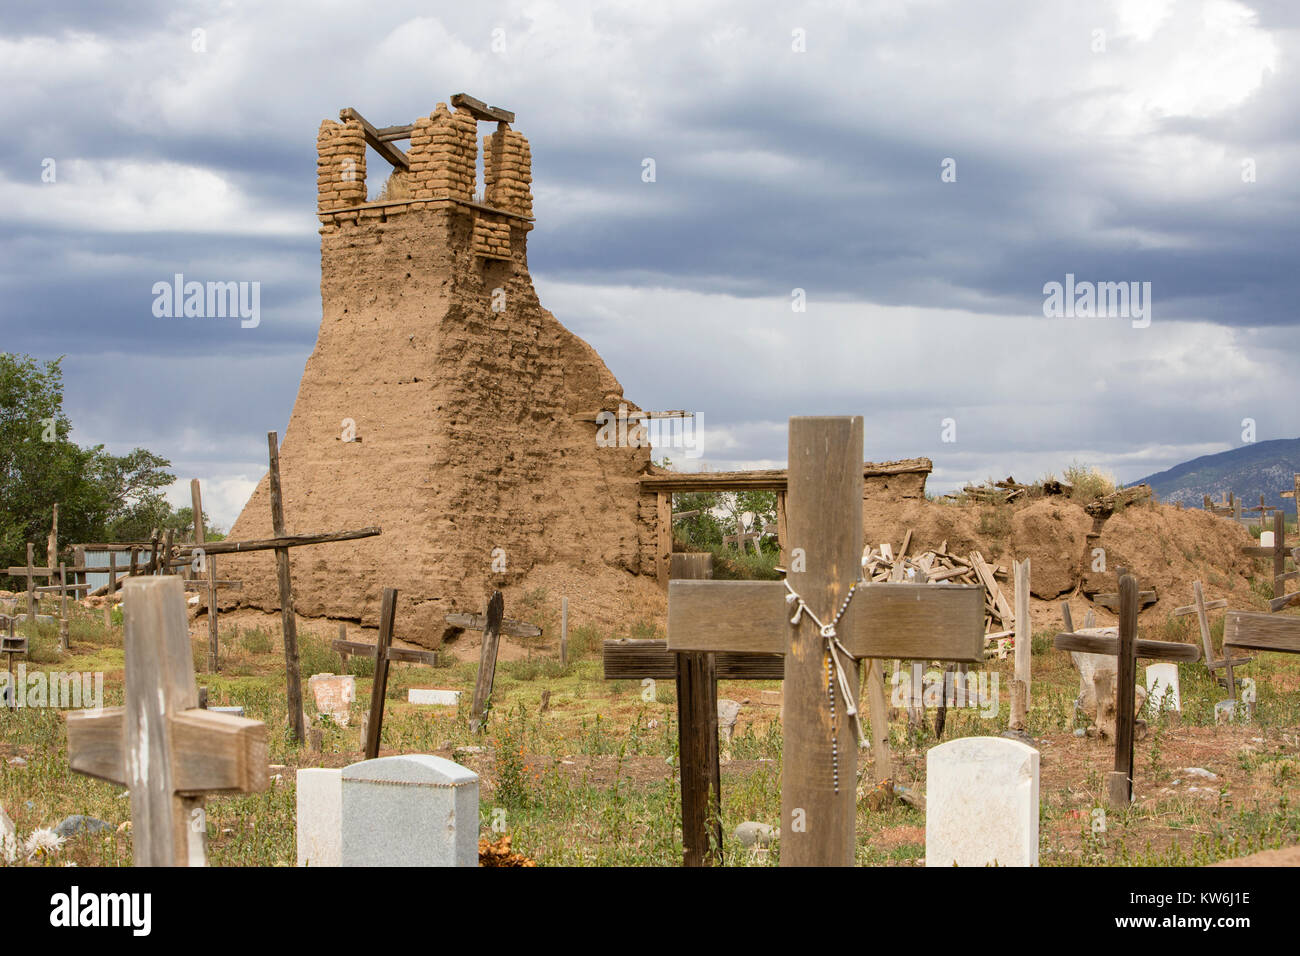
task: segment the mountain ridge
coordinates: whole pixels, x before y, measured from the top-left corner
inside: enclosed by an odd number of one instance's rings
[[[1287,514],[1294,514],[1295,501],[1281,498],[1281,492],[1294,489],[1295,474],[1300,473],[1300,438],[1260,441],[1219,453],[1197,457],[1129,484],[1149,484],[1159,499],[1171,503],[1181,503],[1187,507],[1201,507],[1204,495],[1209,494],[1216,502],[1231,492],[1241,499],[1245,508],[1258,505],[1261,493],[1268,505],[1285,508]]]

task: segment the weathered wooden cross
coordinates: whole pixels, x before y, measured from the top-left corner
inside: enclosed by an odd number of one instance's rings
[[[128,787],[131,793],[133,857],[136,866],[201,866],[206,864],[206,825],[203,795],[215,792],[256,792],[268,787],[267,730],[261,722],[200,709],[182,585],[177,576],[130,579],[124,586],[125,707],[69,713],[66,723],[70,769]]]
[[[480,733],[485,723],[494,682],[500,635],[504,634],[519,638],[534,638],[542,636],[542,629],[538,626],[504,618],[504,601],[500,591],[494,591],[490,598],[484,615],[457,613],[448,614],[445,619],[448,624],[464,629],[481,630],[483,634],[480,651],[480,661],[470,713],[470,728],[473,733]]]
[[[785,702],[782,783],[781,865],[785,866],[854,864],[857,743],[843,688],[859,687],[857,660],[866,657],[983,662],[983,588],[957,585],[920,586],[902,583],[861,584],[863,419],[857,416],[790,418],[787,521],[790,564],[786,582],[677,580],[669,585],[668,648],[672,651],[743,651],[784,655]],[[787,583],[805,604],[787,602]],[[814,613],[825,627],[813,623]]]
[[[242,587],[242,582],[232,581],[218,581],[216,574],[216,563],[214,558],[209,557],[205,549],[198,570],[206,574],[206,588],[199,589],[206,592],[206,601],[209,635],[208,660],[208,671],[214,673],[219,670],[219,604],[217,594],[218,588],[223,586],[238,589]],[[195,547],[203,548],[206,544],[206,535],[202,504],[200,483],[197,478],[191,480],[191,490]],[[190,582],[188,587],[195,588],[195,582]]]
[[[35,588],[35,593],[57,593],[60,597],[59,627],[60,631],[60,649],[65,651],[69,649],[69,628],[68,595],[69,590],[75,594],[78,590],[88,590],[89,586],[85,584],[68,584],[68,570],[65,563],[59,562],[59,584]]]
[[[1238,552],[1245,557],[1271,559],[1273,571],[1273,599],[1270,610],[1278,610],[1296,600],[1300,600],[1300,594],[1285,595],[1285,582],[1295,576],[1285,571],[1285,563],[1287,552],[1285,545],[1285,519],[1282,511],[1278,510],[1273,513],[1273,532],[1274,542],[1272,547],[1252,546],[1241,547]]]
[[[304,738],[304,718],[296,625],[289,559],[289,548],[362,538],[382,534],[380,527],[372,527],[351,531],[316,534],[288,535],[285,529],[278,455],[278,434],[273,431],[268,433],[269,463],[269,488],[274,538],[244,541],[223,540],[179,549],[176,554],[189,560],[196,550],[203,550],[206,560],[217,554],[241,553],[263,550],[275,550],[284,644],[289,727],[294,741],[301,743]]]
[[[397,589],[387,588],[383,591],[377,642],[373,645],[364,642],[350,641],[343,637],[333,640],[333,647],[343,655],[345,663],[348,656],[354,654],[373,658],[375,662],[371,693],[370,711],[365,725],[363,747],[366,759],[377,759],[379,752],[390,662],[406,661],[434,666],[437,662],[437,652],[391,647],[396,610]],[[345,626],[340,624],[341,633],[345,633]]]
[[[1254,658],[1249,657],[1232,658],[1225,649],[1221,659],[1215,654],[1207,611],[1226,607],[1228,602],[1225,598],[1210,602],[1205,602],[1201,582],[1193,581],[1194,604],[1175,608],[1171,616],[1178,617],[1196,614],[1200,633],[1206,667],[1216,679],[1226,687],[1231,697],[1236,700],[1236,684],[1234,669],[1250,663]],[[1218,678],[1215,672],[1220,669],[1224,670],[1226,678]]]
[[[1123,573],[1120,578],[1117,600],[1119,623],[1119,637],[1073,633],[1059,633],[1054,640],[1055,647],[1063,650],[1117,656],[1118,662],[1115,693],[1117,706],[1114,770],[1108,774],[1108,796],[1111,806],[1117,809],[1126,808],[1132,803],[1132,784],[1135,723],[1137,664],[1138,657],[1158,660],[1194,662],[1201,654],[1194,645],[1138,639],[1137,619],[1140,600],[1137,579],[1131,574]]]
[[[1225,654],[1232,648],[1300,654],[1300,618],[1291,616],[1231,610],[1226,613],[1223,644]],[[1293,552],[1300,566],[1300,547]]]
[[[783,680],[785,658],[779,654],[735,653],[673,653],[663,640],[623,639],[602,642],[604,679],[674,680],[678,721],[683,853],[684,867],[707,866],[722,850],[720,757],[718,743],[717,680]],[[872,719],[873,739],[878,724]]]

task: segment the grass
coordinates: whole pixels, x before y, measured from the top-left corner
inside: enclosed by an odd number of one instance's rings
[[[478,664],[445,659],[438,668],[400,663],[391,669],[383,732],[384,752],[436,752],[463,762],[481,775],[480,835],[512,834],[514,848],[547,865],[677,865],[681,856],[675,695],[672,681],[657,681],[651,694],[636,680],[604,681],[599,656],[600,629],[576,625],[570,629],[570,660],[564,667],[540,644],[521,660],[501,661],[484,733],[470,734],[468,710]],[[1289,797],[1300,777],[1300,657],[1263,653],[1239,674],[1253,679],[1258,697],[1253,723],[1215,728],[1213,702],[1226,695],[1201,664],[1180,664],[1183,713],[1147,713],[1147,735],[1138,741],[1135,783],[1140,802],[1124,814],[1104,810],[1104,774],[1112,755],[1107,743],[1073,735],[1084,723],[1073,708],[1079,681],[1066,656],[1051,649],[1049,631],[1034,634],[1032,703],[1028,727],[1044,751],[1040,812],[1041,859],[1044,865],[1188,865],[1300,842],[1300,810]],[[199,678],[213,704],[242,704],[248,716],[268,724],[273,783],[264,793],[209,798],[207,818],[210,862],[218,866],[294,864],[295,769],[307,766],[343,766],[359,759],[361,715],[368,709],[372,676],[360,673],[348,727],[320,720],[307,694],[308,717],[322,729],[322,752],[313,753],[289,740],[279,629],[269,622],[261,626],[222,630],[222,673],[207,675],[205,636],[193,639]],[[129,804],[122,788],[68,770],[63,713],[46,707],[0,710],[0,800],[23,838],[76,812],[108,821],[112,833],[76,836],[50,859],[50,864],[130,865]],[[779,824],[783,739],[777,706],[761,702],[761,690],[779,690],[781,682],[722,681],[718,695],[743,702],[741,721],[724,751],[722,816],[725,864],[765,866],[779,862],[779,842],[761,858],[736,845],[730,834],[744,819]],[[122,704],[123,655],[120,627],[104,628],[101,615],[79,611],[71,622],[71,652],[58,655],[56,628],[40,628],[33,637],[28,669],[103,671],[106,706]],[[858,864],[914,866],[924,855],[924,814],[906,803],[858,801]],[[925,751],[935,744],[931,712],[923,726],[910,730],[903,712],[895,712],[888,731],[896,783],[924,793]],[[999,698],[990,718],[973,707],[949,709],[944,738],[999,734],[1008,722],[1012,660],[990,662],[988,678],[998,680]],[[333,629],[306,621],[299,624],[303,675],[344,669],[330,645]],[[407,705],[407,688],[432,685],[462,690],[458,709]],[[1191,640],[1188,619],[1164,622],[1143,620],[1143,637]],[[1186,766],[1206,766],[1220,777],[1204,791],[1192,792],[1181,770]],[[553,601],[538,593],[529,612],[546,621]],[[648,621],[623,633],[654,635],[662,630]],[[863,756],[861,785],[870,790],[868,760]],[[348,668],[358,673],[365,659],[351,658]],[[1214,621],[1215,642],[1221,641],[1222,620]],[[1105,830],[1096,830],[1098,810],[1104,812]]]

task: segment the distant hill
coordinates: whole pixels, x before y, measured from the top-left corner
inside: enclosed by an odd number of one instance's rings
[[[1261,493],[1269,505],[1285,507],[1287,515],[1294,515],[1295,502],[1280,497],[1280,492],[1293,489],[1295,473],[1300,472],[1300,438],[1261,441],[1217,454],[1199,457],[1133,483],[1148,483],[1161,501],[1172,503],[1182,502],[1186,507],[1201,507],[1205,493],[1217,501],[1230,491],[1243,501],[1243,508],[1258,505]]]

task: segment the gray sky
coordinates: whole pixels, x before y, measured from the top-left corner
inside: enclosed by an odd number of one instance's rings
[[[1127,480],[1242,443],[1242,419],[1255,419],[1259,440],[1300,435],[1295,389],[1300,205],[1300,7],[1290,0],[963,3],[959,0],[794,4],[756,2],[359,4],[322,2],[85,3],[0,10],[0,73],[6,129],[0,154],[0,349],[65,359],[68,408],[78,440],[121,452],[140,444],[174,461],[178,504],[199,476],[213,519],[228,526],[265,468],[265,432],[284,429],[320,318],[314,139],[319,122],[352,105],[380,126],[408,122],[459,90],[513,110],[533,149],[536,226],[528,246],[541,302],[593,345],[642,407],[695,409],[704,423],[704,456],[685,467],[762,467],[783,464],[789,414],[866,414],[867,458],[933,457],[937,491],[993,476],[1029,479],[1085,461]],[[261,322],[154,317],[152,286],[181,272],[189,279],[261,282]],[[1077,281],[1151,283],[1150,325],[1119,317],[1044,318],[1045,283]],[[806,312],[792,310],[792,289],[804,289]],[[655,182],[642,181],[644,159],[655,160]],[[956,442],[943,442],[943,420],[954,420]]]

